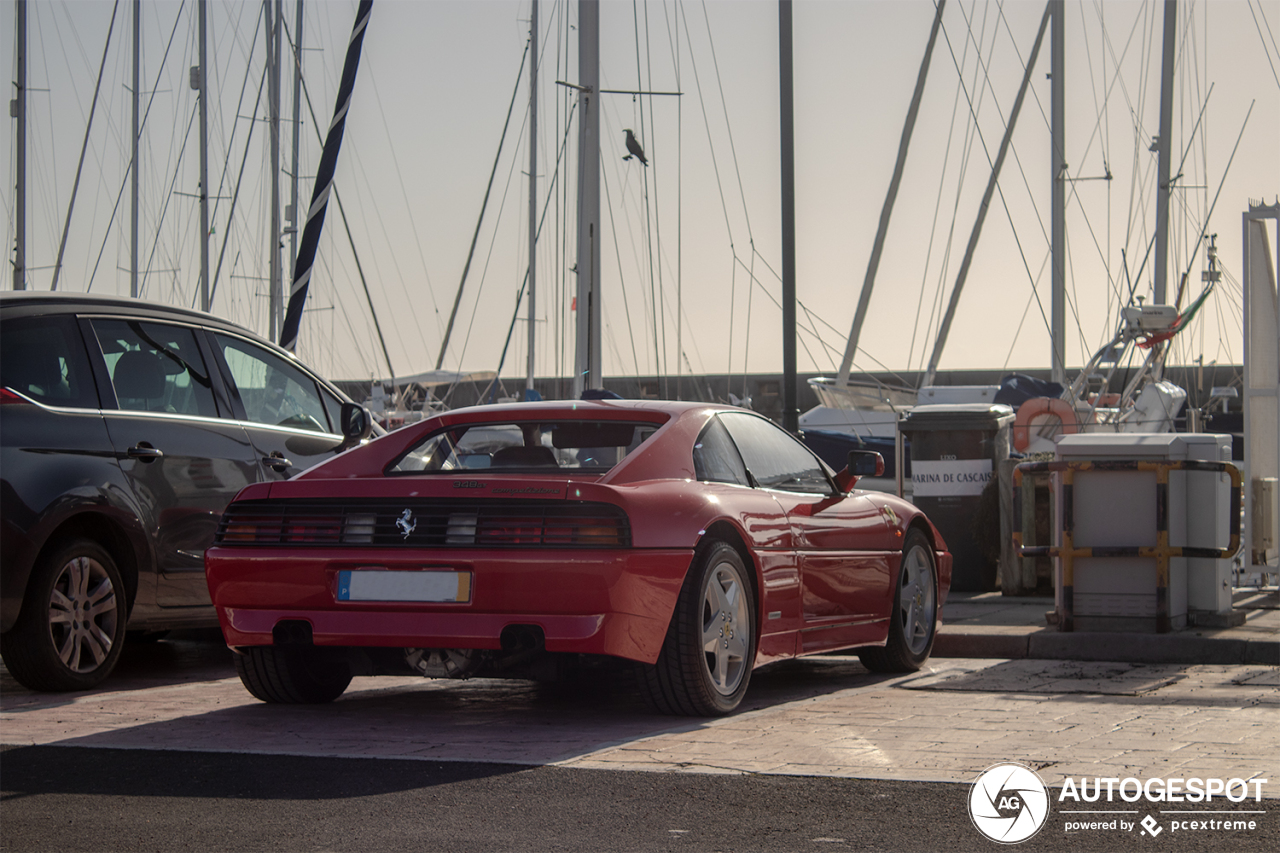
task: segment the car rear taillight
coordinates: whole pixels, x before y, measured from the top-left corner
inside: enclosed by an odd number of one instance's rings
[[[286,546],[463,547],[496,547],[613,548],[631,546],[630,526],[626,515],[613,505],[583,502],[568,506],[547,501],[396,502],[382,501],[353,506],[327,502],[282,502],[267,500],[244,500],[231,503],[222,518],[215,542],[228,545]]]
[[[249,543],[264,541],[280,542],[280,529],[278,523],[272,530],[273,536],[268,540],[262,535],[263,527],[260,519],[255,519],[248,521],[242,521],[226,523],[218,541],[228,542]]]
[[[605,546],[616,546],[621,544],[618,521],[614,519],[590,516],[586,517],[548,518],[544,536],[544,544],[551,545]]]
[[[285,542],[302,544],[319,543],[331,543],[340,541],[343,528],[343,517],[339,516],[320,516],[290,517],[285,532]]]
[[[30,404],[30,401],[8,388],[2,388],[0,391],[0,405],[9,404]]]
[[[483,545],[532,545],[541,544],[543,529],[542,518],[525,518],[497,517],[479,520],[476,533],[476,543]]]

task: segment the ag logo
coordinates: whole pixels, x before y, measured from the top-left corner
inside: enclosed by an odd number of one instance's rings
[[[997,842],[1010,844],[1022,842],[1034,836],[1045,824],[1049,811],[1049,796],[1045,785],[1035,772],[1019,764],[1005,763],[988,768],[973,784],[969,798],[969,813],[974,826],[986,837]]]

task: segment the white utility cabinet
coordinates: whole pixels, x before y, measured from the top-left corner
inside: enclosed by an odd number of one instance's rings
[[[1055,475],[1055,530],[1064,530],[1064,512],[1072,512],[1073,546],[1078,549],[1153,547],[1158,546],[1157,475],[1155,471],[1075,470],[1070,507],[1066,506],[1062,474]],[[1075,631],[1157,631],[1158,591],[1157,558],[1137,556],[1094,556],[1074,558],[1072,609]],[[1231,435],[1171,433],[1149,434],[1099,433],[1062,436],[1055,447],[1059,462],[1166,462],[1195,461],[1231,462]],[[1228,475],[1216,472],[1171,470],[1168,475],[1167,522],[1169,547],[1226,548],[1230,542],[1231,481]],[[1186,627],[1190,614],[1218,614],[1219,620],[1231,614],[1231,560],[1196,557],[1170,557],[1167,590],[1171,629]],[[1063,561],[1054,560],[1058,611],[1063,611]]]

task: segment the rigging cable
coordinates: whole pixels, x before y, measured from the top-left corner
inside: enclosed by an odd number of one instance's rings
[[[606,170],[601,169],[601,174],[606,196],[606,207],[610,214],[609,218],[613,240],[615,256],[618,266],[619,281],[625,280],[622,267],[622,259],[618,241],[616,222],[616,217],[612,215],[613,208],[609,184]],[[628,303],[625,297],[621,301],[624,308],[631,347],[635,374],[640,376],[640,367],[638,361],[638,355],[635,345],[635,335]],[[654,314],[656,322],[657,311],[655,307]],[[654,371],[660,376],[660,372]]]
[[[1269,66],[1272,72],[1278,88],[1280,88],[1280,75],[1277,71],[1276,65],[1272,57],[1273,51],[1280,55],[1280,47],[1277,46],[1275,37],[1270,28],[1270,24],[1266,20],[1264,8],[1259,0],[1257,13],[1254,9],[1254,3],[1250,0],[1248,5],[1260,38],[1263,43],[1263,49],[1267,56]],[[1266,36],[1270,36],[1272,43],[1268,46]],[[1266,24],[1266,35],[1263,32],[1262,23]],[[1258,14],[1262,14],[1262,22],[1258,21]]]
[[[67,214],[54,267],[51,290],[56,292],[66,245],[69,228],[79,186],[93,122],[105,69],[106,62],[120,0],[115,0],[98,75],[92,99],[83,142],[67,210]]]
[[[121,188],[111,215],[98,256],[86,287],[85,293],[90,291],[108,239],[125,189],[129,184],[130,171],[137,167],[131,158],[122,180]],[[147,105],[139,125],[139,136],[145,126],[158,90],[160,72],[164,69],[177,29],[186,0],[183,0],[175,17],[174,25],[157,73],[156,82],[153,86]]]
[[[162,227],[179,178],[179,170],[186,146],[190,139],[191,130],[198,112],[198,103],[192,109],[182,147],[179,150],[179,155],[173,169],[173,177],[169,191],[165,196],[165,200],[158,220],[154,229],[155,236],[152,245],[144,270],[150,271],[152,263],[160,242],[160,232]],[[139,289],[139,298],[144,295],[146,287],[146,280],[144,276],[143,282]]]
[[[218,260],[210,287],[209,302],[212,306],[216,293],[221,269],[226,250],[231,238],[231,230],[230,223],[234,221],[235,208],[238,202],[240,186],[248,159],[249,148],[257,121],[251,119],[245,142],[245,150],[232,194],[230,206],[227,217],[228,227],[219,254]],[[261,101],[261,96],[266,80],[268,68],[264,65],[253,110],[255,116]]]
[[[437,332],[439,332],[440,312],[434,293],[434,287],[430,279],[428,266],[423,251],[422,242],[407,192],[408,181],[403,180],[402,170],[399,164],[395,146],[390,147],[392,161],[405,205],[423,273],[427,284],[427,290],[430,297],[437,324]],[[389,139],[392,133],[387,123],[386,112],[382,103],[376,82],[372,87],[384,128]],[[369,69],[371,82],[377,81],[372,64]],[[397,272],[400,276],[402,287],[404,286],[404,280],[397,263]],[[396,253],[391,253],[394,261]]]
[[[394,382],[394,369],[391,364],[382,331],[363,270],[350,228],[349,222],[337,183],[334,180],[331,184],[331,191],[343,224],[366,298],[375,331],[379,338],[391,378]],[[304,75],[300,75],[303,94],[317,139],[323,147],[324,141],[310,96],[308,84]],[[358,340],[353,333],[353,340]]]
[[[572,103],[567,114],[564,135],[557,155],[551,181],[547,189],[547,197],[540,215],[535,240],[540,236],[553,200],[558,201],[556,193],[561,159],[566,150],[573,124],[573,117],[577,104]],[[480,396],[480,400],[491,399],[499,381],[508,349],[518,318],[519,310],[528,282],[528,266],[525,275],[517,294],[511,319],[495,375],[490,386]],[[445,402],[452,394],[455,386],[451,386],[446,395]]]
[[[224,146],[225,153],[216,193],[212,196],[214,203],[210,218],[211,223],[216,221],[218,208],[223,197],[222,192],[228,176],[230,157],[239,123],[239,118],[233,123],[231,134]],[[247,86],[251,78],[251,62],[259,42],[258,37],[259,29],[264,22],[264,16],[254,14],[255,26],[246,62],[235,114],[239,116],[243,105]],[[246,140],[245,153],[232,198],[232,211],[234,212],[235,201],[249,148]],[[229,213],[227,221],[227,231],[219,258],[219,270],[234,221]],[[256,115],[265,79],[265,72],[260,80],[258,92],[252,111]],[[210,305],[212,305],[218,276],[214,275],[210,287]],[[250,119],[248,134],[251,138],[256,121]],[[221,122],[221,111],[214,113],[220,129],[224,129]],[[191,305],[194,309],[198,291],[193,296]],[[239,258],[238,254],[233,263],[233,269]],[[239,32],[237,27],[232,29],[233,34]],[[217,53],[216,48],[213,55],[216,62]]]
[[[520,157],[513,157],[504,186],[503,196],[498,208],[498,217],[494,226],[477,290],[476,300],[473,304],[468,323],[467,332],[458,358],[460,365],[465,356],[476,318],[480,305],[480,298],[487,275],[489,265],[492,260],[497,241],[499,227],[506,208],[505,203],[507,196],[510,192]],[[518,137],[522,139],[529,115],[528,107],[526,108]]]
[[[654,374],[661,379],[664,375],[662,363],[665,348],[659,345],[659,325],[662,325],[665,338],[665,324],[656,288],[654,271],[653,218],[650,210],[649,171],[647,166],[641,169],[642,190],[644,203],[645,227],[649,273],[650,302],[653,313],[653,330],[655,351]],[[639,38],[638,3],[633,0],[633,31],[634,35],[637,78],[637,90],[644,90],[644,85]],[[654,150],[653,141],[647,132],[644,107],[645,100],[643,95],[633,97],[638,105],[641,139],[650,142],[649,157],[653,156]],[[650,91],[652,91],[651,78],[652,63],[648,45],[648,18],[646,5],[646,62],[650,71]]]
[[[908,351],[907,364],[911,364],[914,355],[916,340],[920,327],[920,317],[923,306],[925,288],[929,267],[933,258],[934,244],[938,234],[938,220],[942,207],[945,177],[949,167],[955,137],[956,119],[959,109],[962,81],[958,80],[948,127],[948,132],[942,160],[942,176],[939,181],[927,246],[922,266],[920,288]],[[958,199],[953,209],[952,226],[947,235],[947,249],[942,262],[943,269],[940,273],[939,281],[943,281],[954,230],[955,212],[958,208]],[[967,62],[968,41],[966,41],[964,54],[960,61],[961,66]],[[963,181],[964,168],[962,164],[960,181]],[[859,346],[859,351],[867,352]],[[921,359],[925,358],[922,350]],[[956,62],[953,52],[953,63]]]
[[[479,216],[460,282],[435,367],[440,370],[446,352],[465,284],[476,246],[498,164],[516,97],[519,91],[519,85],[523,75],[523,70],[529,51],[529,45],[526,43],[503,130]]]

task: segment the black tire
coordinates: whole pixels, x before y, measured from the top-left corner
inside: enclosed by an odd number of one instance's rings
[[[18,621],[3,637],[2,652],[6,666],[15,679],[32,690],[61,692],[91,689],[103,681],[113,670],[123,649],[128,608],[122,577],[111,555],[95,541],[75,538],[40,560],[32,571]]]
[[[247,690],[259,700],[273,704],[320,704],[333,701],[344,692],[352,679],[349,669],[344,664],[326,660],[319,650],[303,647],[291,647],[262,646],[244,649],[233,656],[237,672]]]
[[[936,564],[928,538],[918,529],[909,530],[904,543],[897,587],[885,646],[860,650],[858,654],[864,666],[874,672],[913,672],[919,670],[929,656],[936,636],[938,590]]]
[[[727,715],[738,707],[749,685],[756,649],[756,599],[753,584],[738,552],[725,542],[712,541],[699,548],[682,589],[658,659],[654,665],[637,665],[639,686],[648,703],[661,713],[695,716]]]

